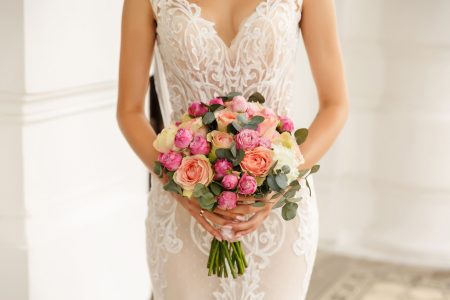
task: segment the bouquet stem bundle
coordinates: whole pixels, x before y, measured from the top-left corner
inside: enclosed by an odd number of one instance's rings
[[[232,242],[225,241],[220,241],[215,238],[212,241],[207,265],[208,271],[208,276],[215,275],[219,277],[228,277],[229,275],[228,270],[232,277],[236,279],[238,275],[243,275],[245,270],[248,266],[240,241]]]

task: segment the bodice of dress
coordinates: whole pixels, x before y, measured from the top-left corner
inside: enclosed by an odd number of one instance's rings
[[[150,0],[157,24],[156,31],[157,50],[156,63],[159,67],[159,72],[164,72],[166,91],[157,91],[159,96],[165,95],[170,104],[169,114],[171,120],[178,119],[187,109],[190,103],[197,100],[207,101],[216,96],[225,95],[230,92],[240,92],[247,97],[257,90],[266,97],[266,105],[280,114],[286,114],[291,101],[294,62],[299,43],[299,22],[301,18],[301,0],[261,0],[253,12],[241,22],[237,34],[228,47],[217,33],[215,23],[202,17],[201,6],[186,0]]]

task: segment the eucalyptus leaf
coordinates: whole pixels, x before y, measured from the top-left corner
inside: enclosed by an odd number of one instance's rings
[[[262,193],[256,193],[252,196],[256,199],[260,199],[264,198],[265,195]]]
[[[259,125],[253,124],[247,124],[243,126],[243,129],[246,129],[257,130],[258,126]]]
[[[236,159],[237,153],[237,151],[235,142],[233,141],[232,145],[231,146],[230,151],[234,159],[235,157]]]
[[[253,125],[257,125],[263,122],[264,122],[265,118],[262,116],[254,116],[249,122],[249,124]]]
[[[300,178],[307,174],[310,170],[311,169],[304,169],[299,171],[299,175],[298,177]]]
[[[273,195],[272,195],[271,199],[275,199],[283,195],[282,193],[278,192],[276,193]]]
[[[282,215],[283,219],[287,221],[292,219],[295,218],[297,212],[298,204],[294,202],[288,202],[283,206],[282,211]]]
[[[286,174],[290,173],[290,167],[287,165],[283,165],[281,169],[282,172]]]
[[[275,176],[275,180],[278,186],[282,189],[286,188],[288,185],[288,180],[286,174],[285,174],[282,173]]]
[[[202,121],[204,125],[208,125],[215,121],[215,117],[214,113],[210,112],[208,112],[203,116]]]
[[[226,153],[228,149],[221,148],[217,148],[215,152],[217,157],[220,158],[224,158],[226,157]]]
[[[214,112],[220,108],[221,108],[224,106],[220,104],[213,104],[209,106],[209,110],[210,112]]]
[[[172,180],[169,180],[168,183],[163,186],[163,189],[167,191],[176,192],[174,193],[182,194],[182,190],[181,187]]]
[[[295,189],[291,189],[289,190],[283,195],[287,198],[291,198],[295,196],[297,192]]]
[[[311,174],[315,173],[320,169],[320,165],[314,165],[311,169],[310,175]]]
[[[281,188],[278,185],[275,179],[275,176],[271,175],[268,175],[267,178],[267,182],[271,190],[279,192],[280,190],[281,192]]]
[[[237,130],[236,129],[231,122],[230,124],[228,124],[227,128],[227,132],[232,134],[236,134],[240,132]]]
[[[228,99],[230,100],[236,96],[239,96],[243,94],[239,92],[230,92],[227,96]]]
[[[233,166],[238,166],[244,157],[245,155],[245,151],[241,149],[237,150],[236,158],[233,161]]]
[[[162,170],[163,170],[162,164],[158,161],[155,161],[153,167],[153,171],[159,176],[163,175],[162,174]]]
[[[295,198],[290,198],[286,200],[289,202],[300,202],[302,198],[301,197],[297,197]]]
[[[302,128],[297,130],[296,130],[294,134],[297,144],[300,145],[305,141],[308,135],[308,129],[306,128]]]
[[[238,123],[240,122],[234,121],[231,123],[234,128],[239,132],[244,128]]]
[[[209,187],[212,193],[217,196],[218,195],[222,192],[222,187],[219,183],[215,182],[212,182]]]
[[[241,123],[243,124],[247,124],[249,121],[245,114],[238,114],[237,116],[237,120]]]
[[[286,202],[286,198],[282,197],[272,208],[273,209],[275,209],[283,206]]]
[[[265,206],[265,202],[259,201],[257,201],[251,206],[256,207],[261,207]]]
[[[300,187],[300,184],[298,180],[293,180],[289,185],[289,186],[294,187]]]
[[[265,99],[263,95],[258,92],[256,92],[252,94],[248,99],[249,102],[255,102],[264,103],[265,101]]]

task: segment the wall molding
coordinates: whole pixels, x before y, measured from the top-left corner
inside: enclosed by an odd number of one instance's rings
[[[53,91],[38,93],[19,94],[4,92],[0,92],[0,123],[21,124],[25,125],[31,123],[47,121],[76,114],[83,113],[95,110],[109,108],[116,104],[117,92],[117,82],[111,81]]]

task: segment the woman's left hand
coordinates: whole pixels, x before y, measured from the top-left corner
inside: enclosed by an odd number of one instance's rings
[[[239,201],[247,202],[239,204],[234,208],[229,210],[224,210],[217,208],[213,211],[216,213],[225,216],[234,218],[236,221],[228,223],[225,226],[231,227],[235,235],[236,240],[237,239],[256,230],[262,223],[267,217],[275,204],[279,199],[272,199],[273,191],[264,198],[260,199],[256,199],[252,197],[240,197]],[[262,202],[265,204],[262,206],[253,206],[253,201],[254,202]],[[247,215],[252,215],[247,221],[245,215]],[[251,201],[252,203],[247,203]]]

